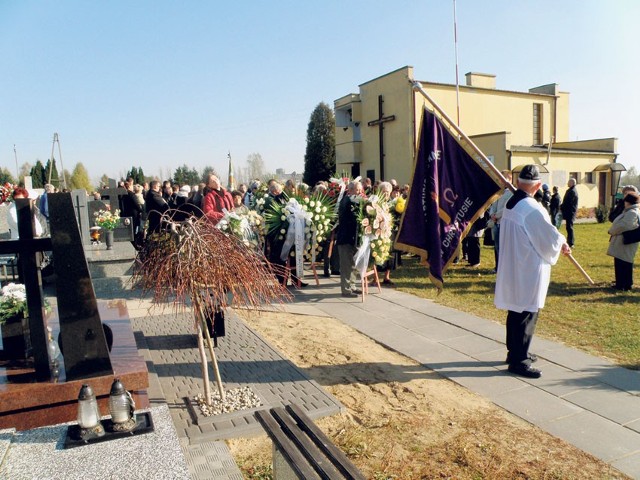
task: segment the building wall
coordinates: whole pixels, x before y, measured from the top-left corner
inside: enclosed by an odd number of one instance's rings
[[[578,185],[581,206],[594,207],[598,205],[598,174],[593,174],[593,181],[588,183],[585,175],[599,165],[615,161],[616,139],[603,139],[569,142],[569,93],[559,91],[556,83],[533,88],[528,92],[518,92],[494,89],[495,77],[487,74],[471,74],[467,80],[475,86],[460,86],[460,127],[499,170],[512,169],[518,165],[530,163],[544,164],[547,160],[546,148],[526,148],[534,145],[533,111],[535,103],[541,105],[541,141],[535,143],[541,146],[552,141],[552,153],[549,173],[545,183],[558,186],[562,193],[566,187],[566,182],[572,172],[579,172]],[[411,181],[423,108],[430,105],[421,93],[413,90],[411,83],[414,79],[412,67],[407,66],[361,84],[358,94],[349,94],[335,101],[337,171],[345,169],[349,172],[353,163],[358,161],[360,175],[380,180],[380,156],[379,127],[367,125],[371,121],[379,118],[378,96],[383,95],[383,112],[385,116],[395,115],[395,119],[384,124],[384,180],[394,178],[400,183],[407,183]],[[456,89],[454,85],[420,82],[423,88],[454,123],[457,122]],[[559,148],[567,151],[563,155],[555,151]],[[610,192],[606,193],[606,201],[610,204]],[[518,146],[525,147],[522,151],[517,151]]]
[[[510,169],[508,152],[507,151],[510,144],[510,132],[497,132],[492,134],[486,134],[474,136],[470,138],[474,143],[489,159],[497,169],[501,171],[506,169]]]

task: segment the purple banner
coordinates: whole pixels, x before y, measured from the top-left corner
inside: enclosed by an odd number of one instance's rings
[[[468,153],[436,116],[425,108],[424,112],[419,145],[410,193],[406,208],[395,244],[395,248],[417,254],[427,261],[431,280],[438,288],[442,288],[444,271],[455,258],[462,241],[471,225],[497,197],[502,188],[496,176],[482,167],[483,159],[472,150]]]

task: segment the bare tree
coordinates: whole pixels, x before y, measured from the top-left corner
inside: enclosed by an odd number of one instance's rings
[[[265,171],[265,165],[261,155],[258,153],[253,153],[248,155],[247,160],[247,171],[249,179],[263,178]]]

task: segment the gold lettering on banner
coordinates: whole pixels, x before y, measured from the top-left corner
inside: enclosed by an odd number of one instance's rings
[[[450,207],[454,206],[455,202],[458,198],[458,196],[452,189],[448,188],[446,188],[443,192],[443,196],[444,200],[448,203]]]

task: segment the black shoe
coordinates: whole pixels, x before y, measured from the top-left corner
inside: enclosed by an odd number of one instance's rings
[[[349,291],[351,292],[343,292],[342,295],[344,297],[350,297],[348,298],[358,297],[358,293],[357,295],[355,292]]]
[[[538,359],[537,355],[530,353],[529,353],[527,358],[533,363],[537,361]],[[507,356],[505,360],[505,363],[508,364],[510,363],[510,357],[508,353]]]
[[[331,276],[332,275],[340,276],[340,271],[336,271],[332,270],[331,272]]]
[[[327,278],[331,276],[330,275],[329,271],[324,271],[324,272],[323,276]]]
[[[309,284],[306,282],[300,282],[300,288],[303,288],[308,286]]]
[[[358,295],[361,294],[362,294],[362,290],[356,288],[351,290],[353,294],[354,293]]]
[[[541,371],[529,365],[519,364],[514,365],[509,365],[508,370],[510,372],[517,375],[529,378],[533,378],[535,379],[541,377]]]

